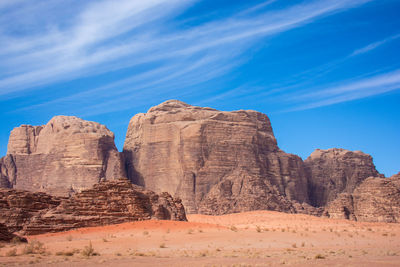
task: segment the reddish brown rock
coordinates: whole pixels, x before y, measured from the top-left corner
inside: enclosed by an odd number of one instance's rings
[[[22,237],[20,237],[10,232],[5,224],[0,223],[0,242],[8,242],[16,240],[20,242],[27,242],[27,239]]]
[[[352,193],[355,188],[364,181],[367,177],[374,176],[374,177],[381,176],[377,171],[375,167],[371,156],[360,151],[350,151],[343,149],[335,149],[322,150],[316,149],[305,161],[305,163],[309,179],[308,182],[308,186],[310,201],[313,206],[319,207],[324,206],[329,202],[333,200],[341,193]]]
[[[356,188],[352,194],[342,194],[328,205],[326,209],[326,215],[329,217],[371,222],[400,222],[400,177],[394,176],[390,178],[370,177],[363,182]]]
[[[285,153],[279,149],[267,115],[254,111],[242,111],[225,112],[212,109],[193,106],[174,100],[170,100],[150,109],[146,114],[137,114],[130,121],[124,146],[129,178],[135,183],[157,192],[166,191],[182,199],[187,212],[192,213],[201,212],[209,214],[216,214],[261,209],[275,209],[291,212],[293,209],[288,201],[308,202],[307,181],[302,160],[297,156]]]
[[[60,205],[36,216],[24,227],[24,234],[31,235],[52,232],[58,232],[83,227],[108,225],[132,221],[155,219],[164,220],[176,220],[183,221],[187,219],[185,213],[181,200],[172,198],[168,193],[162,193],[158,195],[141,187],[132,184],[126,180],[119,180],[103,182],[97,184],[91,189],[84,190],[61,202]]]
[[[0,223],[5,224],[10,232],[16,232],[21,230],[31,219],[33,217],[37,215],[42,211],[53,208],[60,204],[60,199],[56,197],[51,196],[44,193],[36,193],[25,191],[9,189],[0,188]]]
[[[73,192],[78,192],[93,185],[103,179],[108,180],[126,177],[124,164],[121,157],[115,146],[113,133],[100,123],[85,121],[76,117],[58,116],[51,119],[45,126],[34,126],[24,125],[13,130],[10,135],[7,156],[0,161],[1,172],[0,186],[32,191],[41,191],[56,195],[65,196]]]

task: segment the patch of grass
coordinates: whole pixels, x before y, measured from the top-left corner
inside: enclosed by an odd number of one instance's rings
[[[18,249],[14,248],[10,250],[5,253],[5,256],[10,257],[17,256],[17,250]]]
[[[317,254],[317,256],[316,254],[314,258],[317,259],[325,259],[325,256],[321,255],[322,254]]]

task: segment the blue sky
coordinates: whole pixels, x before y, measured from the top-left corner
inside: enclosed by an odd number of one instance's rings
[[[102,123],[115,133],[117,146],[121,150],[129,120],[132,116],[168,99],[178,99],[194,105],[207,106],[223,110],[253,109],[265,113],[270,117],[279,146],[287,152],[298,154],[304,159],[316,148],[326,149],[336,147],[363,151],[372,155],[378,170],[388,176],[400,171],[400,2],[395,0],[342,0],[298,1],[270,0],[266,1],[180,0],[118,0],[79,1],[75,0],[54,1],[48,0],[0,0],[0,154],[5,155],[10,130],[22,124],[43,125],[54,115],[72,115]]]

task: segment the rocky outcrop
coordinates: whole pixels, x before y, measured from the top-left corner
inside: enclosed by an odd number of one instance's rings
[[[10,135],[7,156],[0,161],[1,169],[0,186],[25,190],[46,192],[55,195],[65,196],[71,193],[80,191],[93,185],[103,179],[107,180],[126,177],[124,165],[121,156],[114,144],[114,135],[105,126],[95,122],[86,121],[75,117],[63,116],[56,116],[43,126],[35,126],[23,125],[13,130]]]
[[[141,187],[131,184],[127,179],[104,182],[97,184],[91,189],[84,190],[67,199],[62,201],[59,206],[35,217],[24,228],[24,234],[31,235],[52,232],[58,232],[83,227],[107,225],[133,221],[154,219],[165,220],[176,220],[183,221],[187,219],[185,213],[181,200],[172,198],[168,193],[162,193],[158,195]]]
[[[313,152],[304,162],[306,167],[308,178],[308,189],[310,201],[313,206],[320,207],[325,205],[329,202],[334,200],[340,193],[350,193],[367,178],[371,176],[376,177],[381,176],[377,171],[375,167],[371,156],[360,151],[350,151],[343,149],[335,149],[322,150],[318,149]]]
[[[95,226],[99,226],[141,220],[157,219],[162,220],[178,220],[182,221],[186,220],[185,211],[180,199],[176,199],[172,197],[167,193],[156,194],[141,187],[130,183],[127,179],[100,182],[90,189],[85,190],[70,197],[59,198],[41,192],[37,193],[12,189],[0,189],[0,224],[4,224],[9,232],[18,232],[29,235],[63,231],[82,227]]]
[[[35,193],[26,191],[10,189],[4,189],[0,188],[0,223],[5,224],[8,228],[9,231],[14,232],[20,231],[32,218],[37,215],[41,212],[55,207],[59,205],[61,201],[61,199],[57,197],[54,197],[44,193]]]
[[[308,202],[307,180],[302,160],[297,156],[283,152],[278,147],[267,115],[254,111],[242,111],[224,112],[209,108],[195,107],[176,100],[171,100],[152,108],[145,114],[137,114],[130,121],[124,146],[124,153],[127,163],[128,175],[132,182],[157,192],[166,191],[182,199],[187,212],[192,213],[200,212],[218,214],[248,210],[265,209],[276,209],[284,211],[292,211],[289,201]]]
[[[326,214],[328,217],[373,222],[400,222],[400,177],[394,176],[390,178],[370,177],[363,182],[356,188],[352,194],[342,194],[328,205],[326,209]]]
[[[0,223],[0,242],[8,242],[12,241],[23,242],[27,242],[27,239],[22,237],[20,237],[10,232],[5,224]]]

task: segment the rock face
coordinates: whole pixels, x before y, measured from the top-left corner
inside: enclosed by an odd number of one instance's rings
[[[335,149],[321,150],[317,149],[304,162],[306,167],[308,178],[308,189],[310,201],[313,206],[320,207],[335,199],[340,193],[352,193],[354,189],[366,179],[371,176],[376,177],[381,176],[377,171],[373,163],[372,157],[360,151],[350,151],[342,149]]]
[[[0,223],[0,242],[9,242],[16,239],[20,242],[27,242],[27,240],[26,238],[22,238],[10,232],[9,231],[6,225]]]
[[[223,112],[208,108],[195,107],[176,100],[170,100],[150,109],[146,114],[137,114],[130,121],[124,146],[124,154],[126,158],[129,179],[134,183],[157,192],[166,191],[182,199],[187,212],[192,213],[200,212],[216,214],[259,209],[277,209],[283,211],[293,210],[289,201],[308,202],[307,180],[302,160],[297,156],[279,150],[267,115],[254,111],[243,111]]]
[[[48,195],[44,193],[35,193],[12,189],[1,189],[0,192],[0,225],[3,224],[9,232],[18,232],[29,235],[63,231],[82,227],[108,225],[132,221],[153,219],[166,220],[178,220],[182,221],[186,220],[185,211],[180,199],[173,198],[167,193],[162,193],[158,195],[141,187],[132,184],[126,179],[101,182],[90,189],[85,190],[70,197],[61,198]]]
[[[33,217],[37,215],[41,212],[55,207],[59,205],[61,201],[61,199],[57,197],[51,196],[44,193],[35,193],[31,192],[12,189],[8,189],[0,188],[0,223],[1,223],[7,226],[10,232],[16,232],[21,230]]]
[[[7,156],[0,161],[1,169],[0,186],[33,191],[41,191],[56,195],[65,196],[73,192],[78,192],[93,185],[103,179],[107,180],[126,177],[125,170],[122,158],[115,146],[113,133],[100,123],[85,121],[76,117],[58,116],[52,119],[44,126],[34,126],[24,125],[13,130],[10,135]]]
[[[352,194],[342,194],[335,200],[329,203],[326,209],[326,216],[333,218],[348,219],[361,221],[376,222],[400,222],[400,177],[394,176],[390,178],[370,177],[363,182],[356,188]]]
[[[91,189],[84,190],[67,199],[62,201],[59,206],[35,217],[24,228],[24,233],[30,235],[52,232],[58,232],[83,227],[107,225],[133,221],[154,219],[165,220],[187,220],[181,200],[172,198],[168,193],[162,193],[159,195],[132,184],[127,179],[104,182],[97,184]]]

